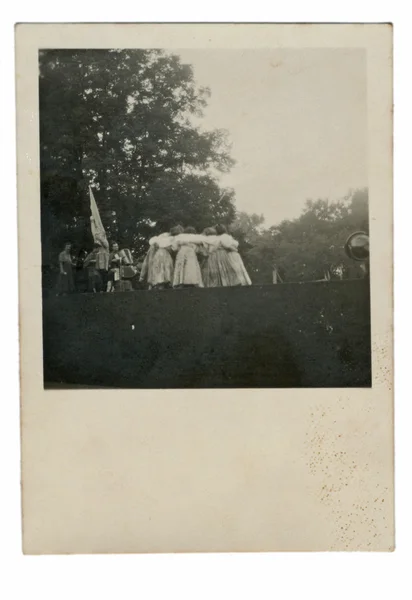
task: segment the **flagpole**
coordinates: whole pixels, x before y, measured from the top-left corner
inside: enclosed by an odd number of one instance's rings
[[[104,248],[105,252],[109,253],[109,246],[105,230],[103,224],[101,220],[100,215],[96,201],[94,197],[93,191],[91,186],[89,183],[90,209],[91,214],[90,218],[91,232],[95,243],[97,243]],[[106,286],[106,292],[107,290],[107,284]]]

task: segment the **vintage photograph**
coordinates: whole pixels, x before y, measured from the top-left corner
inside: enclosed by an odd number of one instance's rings
[[[122,553],[392,551],[394,547],[393,317],[392,30],[388,24],[207,24],[29,23],[16,26],[17,185],[18,195],[22,508],[24,554],[113,554]]]
[[[97,388],[366,388],[371,386],[371,330],[369,268],[369,212],[366,50],[361,48],[301,48],[261,49],[174,48],[40,49],[38,55],[39,81],[40,182],[44,389]]]

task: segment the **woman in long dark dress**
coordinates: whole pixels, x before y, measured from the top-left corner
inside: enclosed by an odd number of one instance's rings
[[[88,273],[86,268],[84,268],[84,262],[87,256],[87,252],[85,249],[81,249],[76,260],[74,276],[75,288],[77,292],[87,292],[88,288]]]
[[[59,255],[59,275],[57,285],[57,291],[58,295],[70,293],[75,290],[73,274],[73,260],[71,254],[71,243],[66,243],[63,251]]]

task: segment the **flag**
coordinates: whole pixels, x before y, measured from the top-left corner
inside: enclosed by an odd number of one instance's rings
[[[91,230],[93,238],[95,243],[99,243],[108,249],[108,245],[109,246],[106,235],[100,216],[99,212],[92,190],[91,186],[89,186],[91,215],[90,219],[91,223]]]

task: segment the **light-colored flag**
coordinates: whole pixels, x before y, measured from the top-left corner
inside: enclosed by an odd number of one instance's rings
[[[106,234],[101,220],[99,212],[92,190],[91,186],[89,186],[91,215],[90,219],[91,223],[91,230],[93,238],[95,243],[99,243],[106,248],[110,247],[109,246]]]

